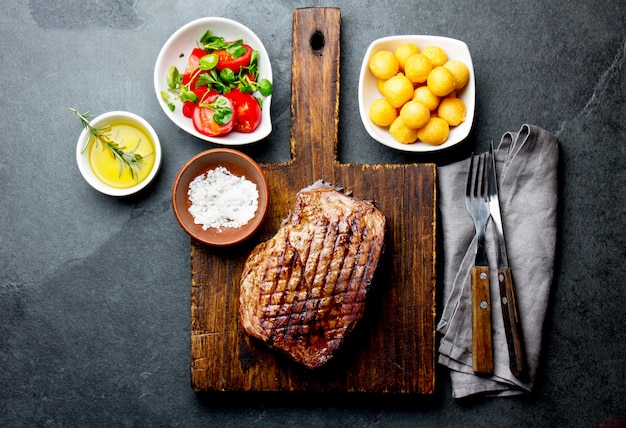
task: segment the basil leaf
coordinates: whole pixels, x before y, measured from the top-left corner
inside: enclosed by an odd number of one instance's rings
[[[196,102],[197,100],[197,95],[192,91],[186,90],[181,93],[180,100],[183,102],[191,101],[192,102]]]
[[[228,108],[228,102],[226,98],[222,96],[219,96],[215,98],[215,100],[210,105],[211,108],[215,109],[219,109]]]
[[[213,118],[216,123],[223,126],[231,122],[232,118],[232,110],[230,109],[221,109],[214,112]]]
[[[264,96],[268,96],[272,94],[273,92],[273,86],[271,82],[267,79],[264,78],[259,81],[257,86],[260,93]]]
[[[236,77],[234,73],[231,69],[227,68],[223,68],[225,69],[222,69],[219,76],[220,76],[221,80],[225,81],[226,82],[232,82],[234,81]]]
[[[209,36],[201,38],[201,43],[203,43],[203,48],[208,51],[219,50],[223,49],[227,47],[227,43],[225,41],[223,37],[213,36]]]
[[[210,70],[214,68],[218,63],[218,59],[219,61],[218,55],[214,54],[209,54],[204,56],[200,59],[198,68],[202,70]]]
[[[244,40],[240,39],[236,41],[229,44],[226,48],[227,53],[234,59],[239,57],[245,54],[246,50],[244,46],[243,45],[243,41]]]
[[[243,80],[239,80],[237,87],[240,92],[245,93],[252,93],[255,91],[255,87]]]
[[[251,55],[250,64],[256,64],[260,55],[258,51],[259,50],[253,50]]]
[[[211,30],[206,30],[206,31],[199,40],[200,42],[200,43],[204,44],[208,43],[208,41],[212,36]]]
[[[166,79],[167,83],[169,89],[176,89],[177,85],[182,81],[182,78],[176,66],[171,66],[168,71]]]
[[[206,106],[210,108],[214,111],[213,120],[218,124],[223,126],[231,122],[233,116],[233,112],[226,98],[222,96],[218,96],[213,102]]]
[[[230,52],[232,58],[235,59],[240,57],[245,54],[246,50],[244,47],[237,47],[239,48],[233,49]]]
[[[211,84],[215,82],[209,73],[202,73],[202,75],[201,73],[196,81],[196,87],[201,86],[211,86]]]

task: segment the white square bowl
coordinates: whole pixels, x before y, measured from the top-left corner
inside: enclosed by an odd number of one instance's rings
[[[475,107],[475,82],[473,65],[469,49],[465,43],[459,40],[444,37],[420,35],[397,35],[378,39],[372,42],[365,53],[360,72],[358,94],[359,109],[362,122],[369,135],[378,142],[394,149],[407,152],[430,152],[445,149],[455,145],[464,140],[469,134],[473,123]],[[387,128],[376,125],[369,119],[369,108],[373,101],[382,96],[377,87],[377,78],[369,71],[369,63],[372,55],[381,50],[395,51],[397,47],[406,43],[413,43],[421,50],[426,47],[433,45],[442,48],[446,53],[449,60],[460,60],[466,64],[470,73],[469,81],[463,89],[457,92],[457,97],[463,100],[466,107],[466,120],[456,127],[451,127],[447,140],[439,146],[430,145],[420,141],[410,144],[403,144],[395,140]]]

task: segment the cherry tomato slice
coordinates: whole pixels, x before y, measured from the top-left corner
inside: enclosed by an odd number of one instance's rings
[[[186,85],[190,82],[193,74],[198,68],[200,60],[203,56],[207,55],[207,52],[202,49],[198,48],[194,48],[189,57],[187,65],[182,78],[182,83]]]
[[[192,118],[196,105],[194,102],[188,101],[183,103],[182,112],[184,116],[188,118]]]
[[[234,130],[244,133],[248,133],[252,132],[257,128],[261,121],[261,109],[257,100],[250,93],[243,93],[236,89],[234,89],[224,95],[233,103],[235,113],[234,117],[235,119]]]
[[[218,136],[226,134],[233,129],[235,120],[235,114],[232,102],[224,96],[216,93],[206,96],[202,104],[197,106],[193,113],[193,124],[197,131],[208,136]],[[233,116],[228,123],[223,124],[217,123],[215,116],[217,111],[212,108],[206,106],[206,105],[215,103],[220,98],[221,98],[220,102],[224,103],[225,108],[230,108]]]
[[[196,87],[193,87],[192,90],[196,95],[197,97],[197,102],[200,102],[205,95],[209,90],[207,86],[200,86]]]
[[[237,58],[233,58],[226,50],[216,50],[211,53],[218,55],[218,63],[215,68],[220,71],[226,68],[230,69],[235,73],[239,73],[241,67],[249,66],[253,50],[248,44],[242,44],[245,49],[245,53]]]

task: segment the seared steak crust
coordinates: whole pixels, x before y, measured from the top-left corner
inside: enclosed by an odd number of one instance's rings
[[[353,198],[325,185],[315,185],[298,192],[295,206],[276,235],[253,250],[245,264],[241,280],[240,301],[240,317],[243,328],[247,333],[288,354],[296,361],[310,368],[320,367],[330,359],[363,314],[367,293],[383,247],[385,227],[385,216],[370,203]]]

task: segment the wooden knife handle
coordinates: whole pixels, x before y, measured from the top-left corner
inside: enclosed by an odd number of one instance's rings
[[[526,367],[523,343],[522,331],[510,268],[506,267],[498,270],[498,279],[500,291],[502,313],[509,355],[510,365],[511,372],[520,379],[524,376]]]
[[[473,266],[471,270],[472,317],[472,363],[474,372],[484,374],[493,374],[493,369],[492,333],[491,328],[491,309],[489,279],[489,266]]]

